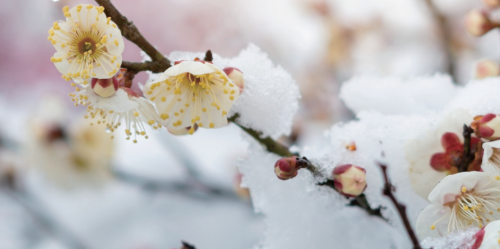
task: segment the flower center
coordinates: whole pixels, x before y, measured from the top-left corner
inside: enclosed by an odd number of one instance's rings
[[[81,40],[78,44],[79,53],[84,54],[87,52],[87,54],[91,54],[96,51],[96,42],[92,39],[89,37],[85,37],[85,38]]]

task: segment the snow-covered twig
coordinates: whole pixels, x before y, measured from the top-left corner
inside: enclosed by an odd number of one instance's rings
[[[423,248],[420,245],[415,233],[414,232],[409,221],[408,217],[406,213],[406,206],[398,202],[396,198],[393,193],[394,187],[390,182],[388,178],[387,171],[387,166],[379,163],[379,165],[381,168],[383,175],[385,183],[384,185],[383,194],[389,197],[390,199],[396,207],[399,214],[402,220],[413,245],[413,249],[419,249]]]

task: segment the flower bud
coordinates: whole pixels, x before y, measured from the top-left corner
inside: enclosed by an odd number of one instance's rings
[[[489,8],[495,8],[500,7],[500,0],[483,0],[484,5],[485,5]]]
[[[196,130],[197,132],[198,126],[196,123],[192,126],[181,128],[176,128],[178,129],[172,128],[167,128],[168,132],[174,135],[186,135],[188,134],[193,135]]]
[[[499,76],[500,74],[500,66],[496,63],[490,60],[482,60],[477,63],[475,69],[475,78],[478,79],[482,79],[488,77],[492,77]]]
[[[119,83],[118,85],[118,80],[114,77],[106,79],[101,79],[93,78],[91,82],[91,86],[93,90],[98,96],[105,97],[109,97],[113,95],[118,89]]]
[[[479,10],[472,10],[466,15],[465,22],[465,27],[469,34],[473,35],[474,36],[481,36],[488,32],[494,28],[498,27],[498,25],[492,22],[488,17],[487,13],[483,11]]]
[[[345,196],[348,197],[355,197],[361,194],[365,189],[367,185],[365,179],[366,172],[363,168],[349,164],[338,166],[332,172],[334,180],[335,189]]]
[[[500,118],[498,115],[489,113],[491,114],[476,116],[471,124],[471,128],[474,130],[474,134],[479,138],[483,138],[491,141],[500,139]]]
[[[228,75],[228,77],[232,80],[233,80],[236,86],[238,86],[240,95],[243,92],[244,88],[244,79],[243,74],[239,69],[232,67],[227,67],[222,70]]]
[[[278,160],[275,165],[274,170],[275,168],[275,173],[279,179],[283,180],[287,180],[293,178],[297,175],[300,168],[297,163],[297,157],[290,157],[288,158],[283,158]]]

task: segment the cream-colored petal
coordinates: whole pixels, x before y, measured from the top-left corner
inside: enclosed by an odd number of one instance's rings
[[[450,218],[451,211],[450,207],[446,206],[442,206],[431,204],[426,207],[419,215],[416,222],[416,229],[417,237],[422,240],[428,237],[433,237],[433,238],[445,236],[449,233],[447,229]],[[432,225],[435,225],[434,229],[431,229]]]
[[[500,248],[500,242],[499,244],[500,238],[500,221],[494,221],[487,225],[484,230],[484,235],[483,240],[480,247],[477,249],[496,249]]]
[[[443,205],[450,202],[455,201],[456,197],[461,194],[464,186],[468,190],[472,190],[477,185],[479,181],[488,181],[488,174],[483,172],[463,172],[459,173],[445,177],[430,193],[428,199],[432,203],[438,205]]]
[[[54,63],[56,67],[61,74],[67,75],[70,71],[73,64],[68,63],[68,60],[63,60],[60,62],[56,62]],[[64,57],[62,56],[66,55],[61,52],[56,52],[55,54],[54,52],[54,57],[57,58]],[[75,63],[77,62],[73,62],[71,63]]]
[[[190,73],[194,75],[200,75],[207,74],[215,72],[214,68],[209,65],[213,65],[209,63],[204,63],[196,61],[182,61],[182,62],[167,69],[164,73],[167,77],[170,77],[179,75],[183,73]]]
[[[104,108],[109,111],[120,112],[126,112],[138,107],[140,105],[135,101],[131,100],[126,92],[122,89],[118,89],[114,96],[104,98],[96,95],[90,87],[87,86],[86,93],[91,104],[93,106],[96,108]]]
[[[108,52],[112,55],[120,55],[123,53],[124,49],[124,41],[120,30],[116,27],[117,28],[112,27],[108,27],[106,30],[105,35],[109,36],[108,37],[108,42],[106,46]],[[118,44],[118,46],[114,43],[115,39],[117,40]],[[109,24],[114,24],[111,20]]]

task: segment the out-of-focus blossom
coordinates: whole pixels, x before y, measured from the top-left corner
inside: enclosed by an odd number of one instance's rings
[[[191,127],[192,126],[180,128],[167,128],[168,132],[174,135],[185,135],[189,134],[191,135],[195,132],[196,132],[198,128],[197,124],[195,124]]]
[[[421,240],[428,237],[438,237],[443,236],[452,231],[465,229],[469,226],[473,226],[481,228],[487,224],[500,218],[500,193],[498,190],[500,187],[500,177],[483,172],[463,172],[453,175],[447,176],[433,189],[428,198],[431,204],[424,209],[420,214],[417,220],[417,234]]]
[[[494,221],[489,224],[479,231],[477,232],[475,236],[476,240],[471,249],[491,249],[500,248],[500,221]]]
[[[484,154],[481,168],[485,172],[493,174],[500,174],[500,141],[495,141],[493,142],[488,142],[483,144]]]
[[[107,130],[112,133],[121,125],[125,125],[125,131],[128,141],[132,135],[134,137],[133,141],[137,144],[137,136],[143,136],[148,139],[144,123],[146,123],[154,129],[158,129],[163,126],[156,122],[159,118],[153,105],[146,99],[132,89],[124,87],[120,87],[115,94],[109,97],[103,97],[99,96],[93,91],[91,87],[84,87],[83,89],[79,89],[75,92],[70,94],[73,100],[83,105],[87,105],[87,113],[84,118],[95,119],[97,124],[105,124]],[[92,121],[90,124],[93,125]]]
[[[30,165],[40,170],[47,178],[51,182],[62,187],[75,187],[83,185],[90,186],[99,186],[108,181],[111,177],[110,165],[114,148],[112,140],[106,137],[106,132],[102,129],[96,126],[91,126],[83,120],[80,120],[69,130],[59,118],[44,117],[43,114],[37,113],[31,121],[30,124],[29,138],[25,146],[27,155]],[[40,108],[49,107],[43,101]]]
[[[500,7],[500,1],[498,0],[483,0],[484,5],[485,5],[490,8],[495,8]]]
[[[170,128],[193,127],[195,123],[199,127],[208,128],[218,128],[227,124],[227,115],[233,103],[239,95],[239,89],[229,77],[220,69],[210,62],[197,60],[193,61],[180,61],[168,69],[154,81],[148,83],[143,89],[146,97],[155,103],[160,116],[160,123]]]
[[[476,80],[477,79],[481,79],[489,77],[495,77],[500,75],[500,67],[497,63],[490,60],[482,60],[477,63],[475,67],[475,72],[474,72]]]
[[[274,167],[276,176],[280,179],[283,180],[287,180],[296,177],[300,168],[297,163],[297,157],[293,156],[293,157],[286,158],[282,158],[280,159],[276,162]]]
[[[465,27],[468,33],[474,36],[481,36],[493,29],[499,26],[498,24],[493,22],[489,19],[488,15],[485,11],[479,10],[472,10],[466,15],[465,20]]]
[[[488,114],[474,117],[474,121],[471,123],[471,127],[474,131],[474,134],[479,138],[483,138],[490,141],[500,139],[500,117],[495,114],[490,113]]]
[[[243,73],[239,69],[232,67],[227,67],[223,69],[223,70],[230,79],[233,80],[234,84],[239,87],[239,92],[240,94],[243,93],[244,87],[245,85]]]
[[[428,195],[441,179],[448,175],[457,173],[463,154],[463,139],[461,136],[463,124],[470,123],[473,117],[464,110],[455,110],[443,116],[443,119],[435,129],[428,132],[417,139],[408,140],[405,147],[405,156],[410,164],[409,173],[411,183],[415,192],[426,200]],[[471,152],[474,153],[481,149],[480,145],[480,140],[476,138],[471,138]],[[479,170],[481,163],[479,157],[468,165],[468,170]]]
[[[53,26],[49,31],[49,39],[57,51],[51,59],[54,63],[56,67],[66,80],[75,79],[104,78],[110,78],[119,70],[122,60],[122,53],[124,49],[124,44],[121,33],[115,23],[103,13],[105,8],[86,4],[82,4],[70,9],[67,6],[62,9],[67,20],[54,22]]]
[[[355,142],[351,142],[350,144],[346,145],[346,149],[350,151],[356,151],[357,148]]]
[[[338,166],[332,172],[334,180],[335,189],[345,196],[350,197],[355,197],[361,194],[366,189],[367,185],[365,178],[366,176],[366,169],[350,164]]]

